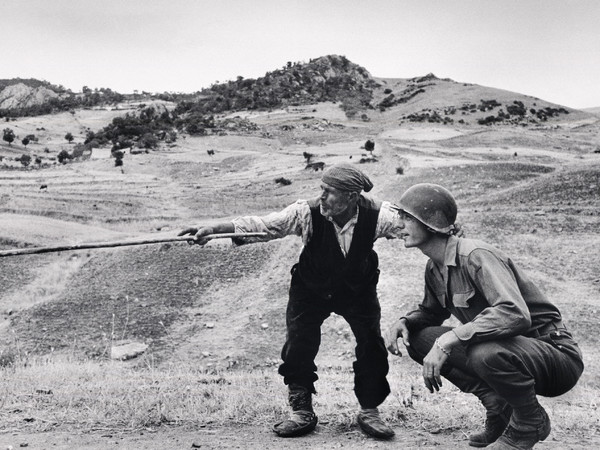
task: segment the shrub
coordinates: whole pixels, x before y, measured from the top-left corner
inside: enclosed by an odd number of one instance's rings
[[[374,163],[378,162],[378,159],[376,157],[370,156],[372,157],[364,157],[359,160],[360,165],[361,164],[368,163]]]
[[[379,104],[380,109],[389,107],[394,106],[395,102],[395,98],[394,94],[390,94],[382,100]]]
[[[491,110],[495,107],[501,106],[501,104],[495,100],[481,100],[478,109],[483,112]]]
[[[503,119],[501,115],[500,117],[494,116],[488,116],[486,117],[478,120],[477,123],[481,125],[491,125],[496,122],[501,122]]]
[[[19,159],[22,165],[25,167],[29,166],[29,163],[30,165],[32,159],[30,155],[26,154],[23,154]]]
[[[58,163],[65,164],[71,159],[72,159],[72,155],[66,150],[62,149],[57,156]]]
[[[288,185],[292,184],[292,181],[283,177],[278,177],[280,178],[275,179],[275,183],[281,184],[282,185]]]
[[[154,134],[150,132],[146,132],[138,141],[137,145],[140,149],[141,148],[149,149],[157,147],[158,143],[158,140]]]
[[[9,146],[11,145],[15,138],[15,134],[13,130],[9,128],[7,128],[3,130],[3,140],[7,142],[8,142]]]
[[[403,166],[398,166],[396,169],[396,174],[399,175],[403,175],[405,170]]]
[[[115,150],[111,151],[111,155],[115,158],[115,167],[118,167],[123,166],[123,160],[125,153],[121,150],[116,149],[118,150]]]
[[[515,100],[512,105],[508,105],[506,108],[508,114],[515,115],[523,116],[525,115],[527,111],[523,103]]]

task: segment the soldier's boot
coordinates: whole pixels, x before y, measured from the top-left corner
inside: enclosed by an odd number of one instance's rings
[[[541,405],[537,405],[538,407],[536,413],[532,417],[528,417],[530,423],[524,423],[515,418],[514,413],[509,424],[504,432],[494,443],[488,447],[492,450],[531,450],[535,444],[546,439],[549,435],[551,431],[551,425],[550,420],[545,410]],[[531,419],[535,419],[533,424]]]
[[[473,447],[486,447],[496,441],[504,432],[509,422],[512,412],[512,407],[506,403],[504,406],[499,412],[497,409],[487,410],[484,430],[478,433],[469,436],[469,445]]]
[[[463,392],[475,395],[480,401],[486,410],[486,414],[485,427],[483,431],[469,436],[469,445],[475,447],[486,447],[497,440],[501,436],[508,424],[512,413],[512,409],[508,403],[491,389],[484,381],[462,370],[455,367],[444,367],[442,375],[450,381]]]

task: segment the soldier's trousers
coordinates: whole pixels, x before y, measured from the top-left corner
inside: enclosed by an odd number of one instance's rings
[[[563,328],[549,327],[533,337],[519,336],[490,341],[455,346],[441,371],[442,375],[464,392],[473,393],[481,399],[490,394],[495,394],[503,399],[514,408],[525,407],[537,401],[536,395],[551,397],[562,395],[574,387],[584,368],[581,352],[570,332]],[[422,364],[425,357],[434,344],[435,339],[452,328],[437,326],[423,329],[410,335],[408,353],[414,360]]]

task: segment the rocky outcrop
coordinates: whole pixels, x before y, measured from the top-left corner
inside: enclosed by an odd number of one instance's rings
[[[18,83],[5,87],[0,93],[0,109],[20,109],[43,104],[54,98],[58,98],[60,96],[56,92],[43,86],[33,88],[22,83]]]

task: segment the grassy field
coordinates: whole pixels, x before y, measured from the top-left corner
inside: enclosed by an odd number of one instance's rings
[[[598,144],[598,119],[588,118],[588,123],[560,122],[540,128],[482,127],[400,126],[386,123],[361,124],[361,129],[325,108],[312,114],[341,124],[320,133],[296,127],[293,136],[217,136],[181,139],[176,147],[141,155],[126,155],[122,170],[108,157],[38,170],[0,170],[0,245],[7,248],[107,240],[137,236],[172,236],[188,224],[274,210],[316,194],[321,173],[304,169],[304,150],[329,164],[342,161],[357,162],[365,151],[359,148],[366,138],[375,138],[377,162],[361,165],[375,182],[374,196],[394,201],[413,183],[427,181],[443,184],[457,195],[459,218],[468,236],[486,239],[506,251],[524,268],[558,306],[584,352],[586,369],[578,386],[569,393],[556,399],[540,399],[553,420],[553,432],[546,446],[557,448],[590,448],[600,446],[598,410],[600,381],[598,322],[600,283],[600,156],[592,151]],[[201,249],[183,243],[0,258],[0,343],[1,431],[5,433],[136,433],[151,429],[158,444],[161,431],[227,430],[241,426],[257,442],[270,436],[269,425],[286,413],[285,388],[276,372],[285,335],[285,310],[290,268],[300,252],[299,238],[291,238],[239,247],[216,241]],[[431,396],[422,385],[419,367],[408,358],[390,358],[392,394],[380,409],[407,447],[465,445],[465,435],[482,425],[483,411],[476,401],[445,382],[442,392]],[[353,423],[357,405],[352,390],[353,339],[347,323],[333,315],[324,324],[316,402],[323,442],[316,447],[331,448],[341,437],[348,446],[368,446]],[[379,290],[384,328],[420,301],[425,257],[397,241],[376,242],[382,269]],[[130,341],[149,345],[146,353],[126,362],[110,360],[111,348]],[[300,113],[282,113],[261,117],[262,125],[276,131],[279,123],[301,123]],[[284,187],[273,181],[281,175],[293,181]],[[22,118],[21,129],[40,123]],[[61,119],[53,116],[47,129],[59,126]],[[215,156],[206,155],[206,148],[215,148]],[[54,132],[57,141],[67,128]],[[216,445],[207,433],[207,446]]]

